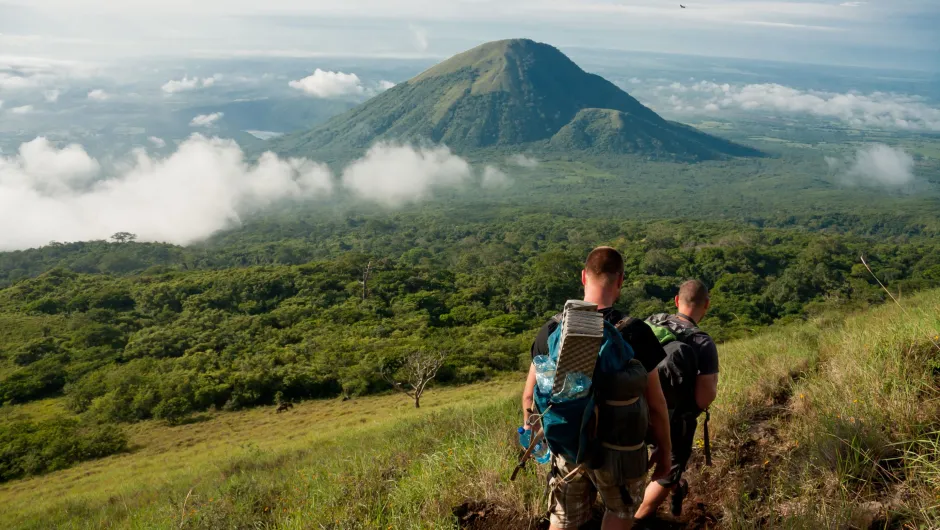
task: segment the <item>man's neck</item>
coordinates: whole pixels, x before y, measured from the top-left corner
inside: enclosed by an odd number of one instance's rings
[[[697,315],[687,310],[681,310],[681,309],[677,312],[676,317],[680,318],[689,322],[695,326],[697,326],[701,318],[696,318]]]
[[[607,308],[612,307],[614,301],[607,298],[601,295],[594,295],[586,293],[584,300],[586,302],[595,304],[598,306],[598,310],[606,309]]]

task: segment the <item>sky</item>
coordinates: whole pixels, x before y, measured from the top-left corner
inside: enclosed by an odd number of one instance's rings
[[[561,47],[580,47],[749,58],[795,62],[940,71],[940,0],[775,0],[705,0],[685,2],[682,9],[678,0],[367,0],[203,0],[196,2],[189,0],[0,0],[0,55],[89,60],[144,55],[201,57],[352,56],[379,57],[444,57],[489,40],[526,36]]]

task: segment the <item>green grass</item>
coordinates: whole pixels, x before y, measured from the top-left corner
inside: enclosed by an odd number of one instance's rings
[[[197,423],[175,427],[149,421],[131,427],[132,451],[44,476],[0,485],[1,526],[15,528],[266,528],[454,528],[453,508],[467,501],[483,501],[531,518],[539,515],[545,507],[540,476],[530,469],[514,484],[508,481],[517,451],[512,430],[518,425],[522,374],[479,385],[431,389],[417,411],[400,395],[303,403],[289,413],[276,415],[268,408],[232,413],[209,413]],[[747,528],[759,517],[767,517],[779,528],[857,527],[878,516],[920,528],[935,528],[940,521],[940,452],[937,369],[940,353],[929,344],[929,336],[940,334],[940,292],[933,291],[903,300],[911,316],[906,316],[896,307],[884,306],[847,319],[824,319],[772,329],[756,337],[720,345],[721,377],[719,398],[712,410],[717,467],[702,479],[714,492],[707,501],[724,514],[722,525],[731,528]],[[758,421],[773,427],[764,484],[756,486],[738,477],[751,471],[736,466],[732,454],[754,431]],[[50,414],[58,406],[55,400],[12,409],[21,416]],[[765,410],[778,411],[770,421],[756,413]],[[750,497],[754,487],[767,489],[766,496]]]
[[[735,501],[725,511],[738,514],[734,519],[741,527],[759,515],[769,516],[785,528],[864,527],[905,523],[911,528],[940,528],[940,446],[937,429],[940,424],[940,372],[940,350],[932,343],[940,333],[940,293],[932,291],[903,300],[906,312],[892,305],[870,309],[819,335],[819,367],[812,375],[796,382],[781,418],[774,421],[779,458],[767,478],[772,488],[760,507]]]

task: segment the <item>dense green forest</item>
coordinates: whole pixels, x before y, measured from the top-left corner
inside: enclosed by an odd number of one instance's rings
[[[532,331],[567,298],[578,296],[580,262],[593,245],[609,242],[623,252],[627,261],[627,277],[619,305],[640,317],[666,309],[681,279],[697,276],[713,286],[714,310],[704,324],[719,340],[739,336],[777,321],[881,301],[884,296],[857,258],[864,253],[883,279],[904,293],[940,284],[940,254],[937,243],[876,243],[863,238],[775,229],[735,228],[727,223],[655,222],[595,222],[532,216],[476,234],[444,228],[386,233],[389,227],[369,221],[359,230],[385,233],[370,253],[343,247],[334,259],[313,261],[282,246],[270,258],[272,265],[254,266],[244,255],[133,242],[97,242],[47,247],[43,251],[79,254],[68,270],[59,267],[0,290],[0,314],[6,326],[18,326],[22,331],[0,339],[2,361],[0,401],[18,403],[64,393],[73,412],[87,412],[106,421],[131,421],[209,407],[237,408],[272,402],[277,391],[292,399],[373,392],[388,388],[378,373],[379,366],[415,348],[446,349],[449,363],[439,380],[469,382],[496,371],[521,367]]]

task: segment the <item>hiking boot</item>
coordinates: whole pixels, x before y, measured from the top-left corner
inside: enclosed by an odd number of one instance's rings
[[[685,479],[681,479],[672,494],[671,503],[671,511],[674,516],[680,516],[682,512],[682,505],[683,501],[689,492],[689,487],[688,483]]]

